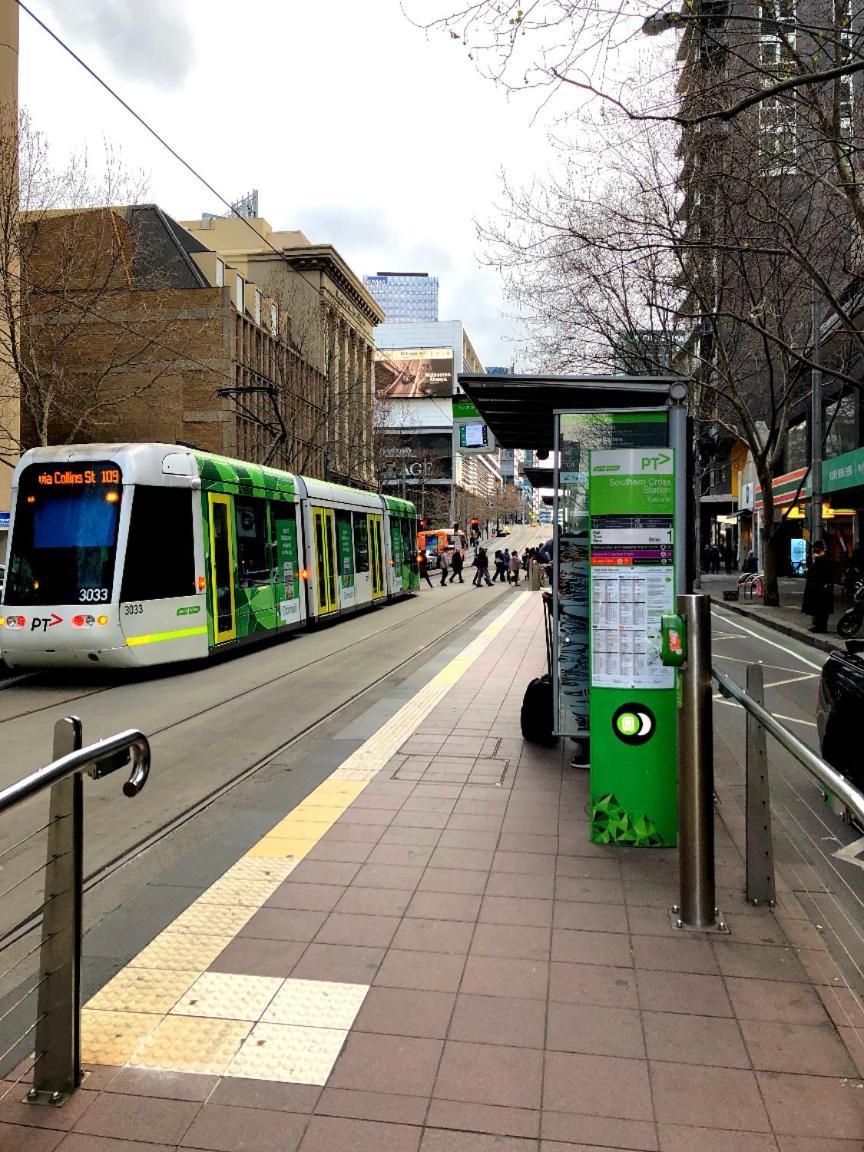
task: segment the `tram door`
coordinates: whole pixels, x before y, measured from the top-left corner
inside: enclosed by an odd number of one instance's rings
[[[318,615],[324,615],[336,610],[338,606],[336,588],[336,559],[334,514],[331,509],[313,508],[316,565],[317,607]]]
[[[230,495],[209,493],[210,567],[214,638],[216,644],[234,639],[237,635],[234,578],[234,557],[235,553],[234,526]]]
[[[384,567],[383,528],[383,516],[370,514],[367,516],[368,526],[370,568],[373,600],[382,597],[385,593]]]

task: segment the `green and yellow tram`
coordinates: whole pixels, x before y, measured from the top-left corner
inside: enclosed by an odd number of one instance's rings
[[[337,617],[411,593],[419,584],[415,555],[416,515],[412,503],[176,446],[159,444],[99,444],[37,449],[26,452],[15,470],[6,581],[0,611],[0,653],[10,667],[102,666],[136,667],[209,657],[212,653]]]

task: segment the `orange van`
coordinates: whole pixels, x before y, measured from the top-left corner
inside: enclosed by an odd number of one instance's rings
[[[467,538],[462,531],[455,532],[450,529],[430,529],[419,531],[417,535],[417,543],[418,553],[425,553],[429,569],[437,568],[439,563],[438,558],[440,553],[446,549],[451,551],[458,550],[465,559],[467,555],[468,543]]]

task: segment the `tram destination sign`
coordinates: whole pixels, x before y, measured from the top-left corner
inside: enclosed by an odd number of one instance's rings
[[[36,482],[39,487],[74,487],[79,486],[84,487],[117,485],[121,483],[121,474],[119,468],[99,465],[90,465],[77,469],[61,468],[45,469],[37,473]]]

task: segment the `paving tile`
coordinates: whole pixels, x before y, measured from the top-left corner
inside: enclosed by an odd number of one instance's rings
[[[469,955],[465,968],[461,990],[465,993],[545,1000],[547,994],[549,967],[547,962],[515,958],[488,957]]]
[[[630,929],[627,910],[623,905],[605,905],[597,903],[585,903],[557,900],[554,906],[554,926],[559,929],[602,932],[627,933]]]
[[[272,908],[319,911],[331,911],[336,905],[345,891],[345,887],[341,885],[313,884],[296,884],[289,882],[280,885],[266,901],[263,907]]]
[[[555,894],[558,899],[566,901],[624,905],[625,901],[623,884],[618,880],[571,877],[559,875],[555,881]]]
[[[67,1135],[61,1130],[39,1129],[8,1123],[0,1123],[0,1151],[5,1152],[52,1152]],[[84,1147],[79,1141],[77,1152],[84,1152]],[[148,1152],[153,1152],[155,1145],[147,1145]],[[173,1152],[167,1146],[163,1146],[163,1152]]]
[[[271,1023],[347,1030],[352,1026],[369,988],[364,984],[341,983],[319,980],[287,979],[280,987],[261,1017],[264,1022]]]
[[[287,977],[308,946],[302,942],[258,939],[242,936],[238,936],[213,959],[209,966],[210,971],[283,978]]]
[[[540,1000],[490,995],[463,994],[457,998],[448,1035],[451,1040],[503,1045],[525,1048],[543,1049],[546,1024],[546,1005]]]
[[[262,906],[282,882],[276,879],[268,880],[251,880],[240,878],[233,878],[226,874],[198,897],[197,903],[201,904],[232,907],[241,906],[255,908]],[[260,862],[265,865],[290,863],[294,866],[297,861],[259,857]]]
[[[329,842],[352,842],[372,845],[379,842],[386,830],[383,826],[358,825],[354,824],[343,824],[338,822],[331,827],[322,840]]]
[[[88,1010],[103,1011],[166,1014],[201,974],[198,970],[168,971],[133,968],[123,968],[86,1004]]]
[[[62,1108],[44,1107],[34,1107],[26,1103],[24,1099],[28,1085],[23,1083],[13,1084],[2,1082],[0,1086],[0,1132],[3,1125],[17,1125],[39,1129],[54,1129],[60,1131],[67,1131],[73,1127],[97,1098],[99,1094],[97,1091],[82,1089],[70,1097]]]
[[[449,992],[421,991],[401,988],[373,987],[367,993],[354,1025],[356,1031],[431,1038],[442,1038],[446,1037],[456,994]]]
[[[306,1027],[259,1022],[254,1025],[245,1042],[228,1066],[226,1076],[324,1086],[347,1036],[344,1030],[319,1027]]]
[[[220,1152],[236,1152],[241,1149],[245,1152],[294,1152],[299,1147],[307,1121],[306,1116],[295,1116],[278,1110],[256,1109],[207,1104],[200,1111],[182,1140],[181,1147]]]
[[[125,1067],[118,1070],[104,1091],[158,1098],[183,1100],[203,1102],[208,1099],[219,1081],[218,1076]]]
[[[459,987],[466,961],[464,954],[449,954],[390,949],[387,953],[373,981],[374,985],[419,990],[455,992]]]
[[[451,816],[446,825],[447,829],[484,832],[500,832],[503,822],[503,815],[488,815],[457,812]]]
[[[301,958],[292,969],[291,974],[293,978],[310,980],[314,979],[370,985],[385,954],[385,949],[357,946],[320,944],[314,942],[307,946]]]
[[[385,844],[434,847],[438,842],[442,833],[440,829],[429,829],[407,828],[392,826],[385,830],[379,841],[381,845]]]
[[[551,927],[553,915],[553,904],[551,900],[513,897],[485,896],[483,899],[479,914],[479,923],[484,924],[514,925],[542,927]]]
[[[325,837],[313,845],[305,856],[307,860],[322,860],[346,863],[365,863],[373,849],[373,845],[361,842],[342,840],[331,840]]]
[[[287,940],[307,943],[313,939],[327,917],[326,912],[306,910],[289,910],[267,907],[255,912],[241,928],[239,934],[243,937],[270,940]]]
[[[864,1029],[864,1000],[849,988],[841,987],[821,987],[816,990],[824,1007],[835,1024]]]
[[[535,1138],[539,1137],[540,1113],[536,1110],[449,1100],[432,1099],[430,1103],[426,1122],[429,1129],[449,1129],[470,1134],[485,1133],[502,1137],[514,1137]]]
[[[468,952],[475,929],[474,924],[460,921],[412,918],[405,917],[392,940],[395,949],[454,954],[464,954]]]
[[[565,929],[553,929],[551,958],[557,962],[584,963],[593,963],[625,968],[634,966],[629,937],[620,933],[615,933],[584,931],[572,931]]]
[[[252,1026],[249,1022],[224,1019],[207,1019],[183,1016],[166,1016],[152,1033],[140,1043],[129,1061],[137,1067],[216,1075],[222,1075],[248,1035]]]
[[[864,1078],[864,1034],[860,1029],[848,1027],[838,1026],[837,1033],[845,1044],[847,1051],[859,1077]]]
[[[315,1110],[318,1115],[373,1121],[379,1121],[395,1124],[422,1125],[428,1108],[428,1100],[421,1096],[398,1095],[391,1093],[360,1091],[328,1087],[323,1090]]]
[[[434,852],[434,848],[415,845],[401,845],[390,843],[383,844],[379,843],[370,854],[367,863],[371,865],[412,866],[425,866]]]
[[[133,1140],[145,1133],[149,1141],[177,1146],[201,1107],[199,1103],[110,1093],[102,1093],[75,1125],[75,1132],[85,1135],[110,1137]]]
[[[393,820],[393,826],[402,827],[432,828],[442,830],[447,826],[451,818],[446,813],[415,811],[400,811]]]
[[[523,834],[508,832],[501,835],[498,847],[500,851],[530,852],[555,855],[558,851],[558,835],[545,833]]]
[[[736,1020],[711,1016],[692,1015],[681,1013],[661,1013],[646,1011],[642,1015],[648,1058],[653,1060],[749,1069],[750,1063]]]
[[[653,1120],[647,1065],[644,1061],[603,1056],[549,1051],[546,1055],[543,1098],[544,1108],[558,1112],[574,1112],[636,1120]]]
[[[203,973],[171,1010],[171,1015],[179,1015],[254,1022],[259,1018],[282,984],[279,978],[213,972]]]
[[[636,981],[634,971],[605,965],[559,963],[554,961],[550,966],[549,997],[551,1001],[601,1005],[610,1007],[637,1008]]]
[[[761,1133],[736,1132],[733,1137],[728,1130],[701,1128],[678,1125],[664,1124],[659,1126],[660,1144],[660,1152],[729,1152],[733,1147],[735,1152],[777,1152],[777,1143],[772,1135]]]
[[[434,1098],[533,1109],[540,1109],[542,1094],[543,1056],[541,1052],[497,1045],[455,1041],[447,1041],[434,1089]]]
[[[151,1034],[161,1019],[157,1014],[147,1013],[96,1011],[85,1008],[81,1014],[81,1026],[82,1030],[81,1049],[82,1060],[91,1063],[110,1065],[121,1065],[126,1063],[140,1043]]]
[[[421,1141],[420,1152],[538,1152],[537,1140],[495,1135],[486,1135],[473,1132],[464,1132],[427,1128]]]
[[[345,890],[335,909],[340,913],[347,913],[371,916],[402,917],[412,898],[411,893],[405,890],[368,888],[352,885]]]
[[[356,863],[317,861],[302,861],[291,874],[290,884],[295,885],[310,883],[317,885],[345,885],[350,884],[362,866]]]
[[[455,829],[445,829],[441,834],[438,844],[441,849],[466,849],[494,851],[498,844],[499,836],[497,832],[483,832]]]
[[[731,1017],[733,1012],[722,978],[717,976],[687,973],[676,973],[674,978],[662,971],[640,971],[635,974],[640,1007],[644,1010],[708,1016]]]
[[[515,872],[493,872],[488,875],[488,883],[485,889],[486,896],[517,897],[539,899],[552,899],[555,893],[555,878],[551,875],[523,874]]]
[[[573,1004],[550,1002],[548,1012],[548,1028],[546,1046],[548,1050],[644,1059],[645,1051],[639,1013],[632,1009],[610,1007],[601,1005]]]
[[[656,1152],[658,1146],[655,1125],[649,1122],[585,1114],[567,1113],[544,1110],[541,1120],[542,1152],[556,1151],[571,1152],[574,1145],[578,1152],[596,1152],[599,1147],[617,1150],[634,1149],[647,1152]],[[556,1140],[563,1140],[568,1142],[556,1145]],[[689,1152],[699,1152],[697,1147]]]
[[[719,970],[708,942],[700,939],[649,937],[631,936],[635,967],[640,970],[658,970],[683,973],[714,974]]]
[[[650,1072],[657,1122],[686,1124],[702,1127],[769,1133],[770,1127],[754,1073],[743,1069],[722,1068],[650,1061]]]
[[[377,1123],[363,1120],[316,1116],[310,1122],[301,1146],[301,1152],[417,1152],[422,1129],[418,1126],[411,1126],[395,1123]]]
[[[405,913],[406,917],[437,920],[453,920],[474,923],[477,919],[481,904],[482,896],[473,894],[423,891],[418,890],[413,895]]]
[[[443,847],[438,844],[429,862],[430,869],[439,868],[451,870],[488,870],[492,865],[493,858],[495,854],[492,849],[478,849]]]
[[[860,1140],[864,1134],[864,1088],[858,1080],[763,1072],[758,1072],[757,1077],[775,1132],[792,1135],[816,1137]]]
[[[171,931],[183,931],[198,934],[231,936],[239,932],[253,914],[253,909],[248,906],[217,905],[210,903],[201,903],[196,901],[171,923]]]
[[[209,1103],[236,1107],[257,1108],[307,1114],[313,1111],[321,1093],[320,1085],[296,1084],[232,1076],[227,1076],[220,1079],[209,1097]]]
[[[555,858],[547,854],[525,852],[499,851],[495,853],[491,871],[498,873],[516,873],[520,875],[536,875],[554,878],[555,870]]]
[[[547,961],[550,955],[550,929],[546,927],[512,925],[478,924],[471,944],[471,955],[509,957]]]
[[[754,1067],[759,1070],[829,1076],[856,1076],[856,1067],[831,1023],[816,1026],[760,1021],[741,1021],[741,1029]]]
[[[385,948],[389,945],[400,922],[398,917],[379,915],[366,915],[341,912],[337,910],[331,914],[316,935],[316,943],[339,944]]]
[[[850,1140],[821,1137],[798,1137],[781,1135],[776,1138],[781,1152],[861,1152],[861,1140]]]
[[[344,1050],[333,1069],[329,1083],[331,1087],[424,1096],[430,1096],[442,1049],[442,1040],[352,1032],[349,1036]]]
[[[796,957],[794,950],[789,948],[771,947],[725,941],[719,943],[715,941],[713,946],[720,972],[725,976],[735,976],[780,981],[796,981],[809,983],[807,974]]]
[[[436,868],[426,870],[418,886],[418,892],[432,892],[475,895],[481,895],[486,888],[488,873],[484,871]]]
[[[378,864],[367,864],[362,866],[356,877],[355,882],[357,886],[374,888],[397,889],[412,891],[416,888],[423,873],[423,868],[419,866],[401,866]]]

